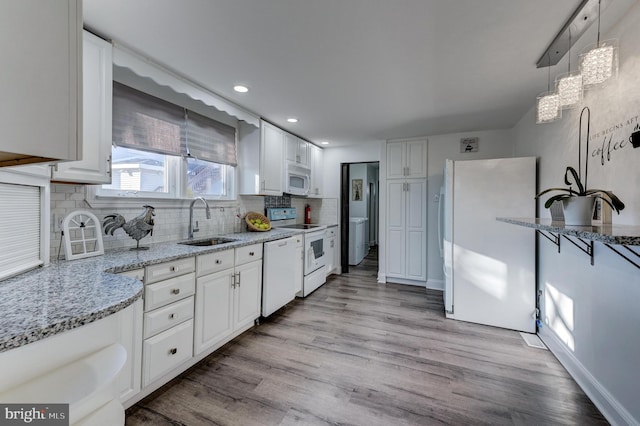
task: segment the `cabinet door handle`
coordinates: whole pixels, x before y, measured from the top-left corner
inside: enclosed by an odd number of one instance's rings
[[[171,268],[170,266],[170,271],[173,272],[178,272],[179,268],[178,266],[172,266]]]
[[[250,256],[254,256],[255,253],[252,251],[250,252],[249,253]]]
[[[175,319],[175,314],[173,313],[169,315],[169,319]]]
[[[172,289],[171,292],[172,294],[176,295],[180,293],[180,289]]]
[[[168,349],[170,350],[168,351],[170,355],[175,355],[177,352],[177,348],[170,348],[172,349]]]
[[[238,272],[235,274],[236,278],[236,284],[239,288],[240,284],[240,272]]]
[[[220,264],[223,262],[219,259],[217,259],[216,258],[215,263],[219,265]]]
[[[237,287],[236,286],[235,274],[231,274],[230,277],[231,283],[231,287],[233,288]]]

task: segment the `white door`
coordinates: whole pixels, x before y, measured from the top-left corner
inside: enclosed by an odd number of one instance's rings
[[[533,217],[535,213],[535,191],[536,161],[533,157],[524,158],[466,161],[454,162],[453,203],[453,268],[454,318],[461,320],[528,332],[535,332],[535,324],[532,315],[535,309],[535,233],[528,229],[496,221],[496,217]]]
[[[233,329],[237,330],[250,324],[260,316],[262,280],[262,261],[254,261],[235,268],[237,276],[235,291],[235,312],[234,325]]]
[[[55,164],[51,180],[60,181],[97,184],[102,183],[111,183],[111,166],[110,162],[112,142],[112,70],[113,66],[112,57],[112,45],[91,33],[83,31],[83,97],[82,138],[83,151],[82,160]]]
[[[426,281],[426,247],[427,205],[426,201],[427,191],[425,179],[408,179],[406,183],[405,197],[406,213],[406,246],[405,250],[406,268],[405,278],[413,280]]]
[[[386,276],[393,277],[403,278],[405,273],[406,222],[405,197],[405,193],[406,181],[390,180],[387,183],[387,257]]]
[[[224,340],[233,330],[233,319],[231,310],[233,306],[233,286],[234,278],[232,268],[223,271],[198,278],[195,304],[194,349],[196,355]]]
[[[284,135],[283,131],[267,123],[263,123],[262,128],[261,161],[260,169],[261,173],[261,194],[270,195],[281,195],[283,191],[283,182],[284,178],[283,169],[284,139]]]

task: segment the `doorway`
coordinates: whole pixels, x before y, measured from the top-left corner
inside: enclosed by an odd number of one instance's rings
[[[341,210],[340,214],[341,232],[341,257],[342,273],[349,273],[349,266],[359,265],[366,257],[369,265],[374,259],[377,265],[377,246],[379,239],[379,162],[361,162],[357,163],[341,163]]]

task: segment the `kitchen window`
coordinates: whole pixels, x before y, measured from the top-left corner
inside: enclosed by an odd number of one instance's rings
[[[112,159],[112,182],[101,186],[95,193],[100,197],[128,197],[178,199],[199,196],[211,199],[230,200],[235,198],[236,138],[236,128],[119,83],[114,82],[113,93],[113,136]]]

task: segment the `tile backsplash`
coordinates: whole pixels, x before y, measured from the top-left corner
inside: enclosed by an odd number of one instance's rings
[[[264,212],[268,197],[270,203],[290,203],[286,207],[296,207],[298,211],[297,222],[303,223],[304,204],[310,204],[312,211],[312,221],[325,224],[338,223],[337,199],[311,199],[286,196],[281,197],[239,196],[237,200],[223,202],[209,201],[211,212],[211,219],[207,221],[202,203],[197,203],[194,212],[194,221],[197,221],[200,230],[194,237],[220,234],[233,233],[238,213],[242,216],[242,229],[246,230],[244,215],[250,211]],[[51,260],[64,257],[64,250],[61,246],[61,232],[56,222],[56,218],[62,218],[74,210],[86,210],[95,214],[102,223],[105,215],[113,213],[121,214],[127,221],[143,213],[142,205],[149,201],[140,200],[140,206],[133,208],[92,208],[86,200],[86,190],[84,185],[51,184]],[[140,241],[141,245],[163,242],[185,240],[187,236],[189,213],[188,207],[155,208],[153,236],[147,236]],[[137,243],[122,230],[118,228],[113,236],[102,234],[105,250],[124,247],[133,247]]]

